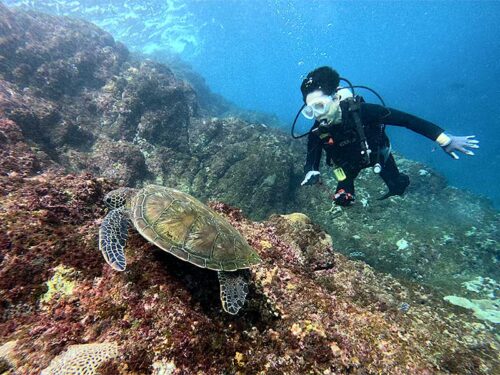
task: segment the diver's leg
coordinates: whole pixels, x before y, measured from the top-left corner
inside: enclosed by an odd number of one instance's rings
[[[357,170],[343,168],[344,173],[346,177],[344,180],[338,182],[336,191],[338,192],[338,191],[343,189],[344,191],[353,195],[355,194],[354,180],[358,175],[360,171],[360,169],[355,169]]]
[[[378,199],[385,199],[393,195],[403,195],[410,182],[409,178],[406,174],[400,173],[395,162],[392,152],[388,157],[384,164],[380,175],[383,180],[387,186],[390,191],[380,198]]]
[[[344,180],[338,182],[335,195],[334,196],[334,200],[336,204],[342,206],[346,206],[354,203],[355,199],[355,192],[354,181],[361,169],[354,170],[352,169],[344,170],[346,177]]]

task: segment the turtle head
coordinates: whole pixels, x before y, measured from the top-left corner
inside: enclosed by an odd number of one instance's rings
[[[104,198],[104,202],[108,208],[113,209],[117,209],[125,206],[130,197],[135,193],[135,189],[129,188],[120,188],[110,192],[106,194]]]

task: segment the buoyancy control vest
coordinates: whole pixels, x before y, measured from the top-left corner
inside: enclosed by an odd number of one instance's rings
[[[387,136],[385,134],[385,124],[379,124],[374,128],[367,129],[361,118],[361,105],[365,100],[360,96],[345,99],[341,102],[342,118],[342,123],[338,124],[328,123],[326,120],[315,125],[311,131],[321,139],[327,155],[326,163],[331,166],[335,165],[343,167],[348,167],[352,169],[361,169],[372,165],[377,166],[376,171],[380,171],[382,165],[388,155],[389,143]],[[345,163],[335,160],[334,161],[331,150],[338,148],[346,150],[355,150],[356,154],[354,157],[347,157],[344,154]],[[369,144],[366,131],[369,130],[370,139],[373,144]]]
[[[359,142],[360,150],[360,157],[358,165],[350,167],[361,169],[373,165],[373,169],[375,173],[380,173],[383,164],[390,154],[390,145],[389,140],[385,133],[385,126],[383,123],[379,124],[375,138],[376,148],[375,153],[372,153],[366,137],[365,126],[362,121],[360,113],[361,107],[361,103],[365,102],[363,97],[355,94],[355,88],[360,88],[365,89],[373,93],[380,101],[385,108],[386,106],[384,100],[376,91],[366,86],[355,86],[347,79],[341,77],[341,81],[347,82],[353,96],[342,100],[340,104],[343,112],[347,114],[342,116],[342,131],[352,133],[352,138],[341,142]],[[334,146],[335,140],[331,136],[332,128],[339,125],[330,124],[326,121],[318,124],[314,124],[310,131],[300,135],[295,135],[294,131],[297,120],[306,104],[304,104],[299,110],[296,115],[291,128],[291,134],[294,139],[298,139],[315,132],[327,145]],[[331,166],[339,163],[334,163],[332,156],[327,149],[327,164]],[[334,171],[340,171],[344,179],[345,174],[341,166]],[[370,160],[372,155],[374,156],[374,160]],[[335,172],[337,178],[338,180],[337,172]]]

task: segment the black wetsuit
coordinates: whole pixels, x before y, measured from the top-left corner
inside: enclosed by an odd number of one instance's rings
[[[407,113],[394,109],[368,103],[361,103],[358,111],[368,145],[372,152],[369,161],[364,161],[361,155],[361,141],[359,133],[356,128],[353,116],[349,111],[349,103],[345,100],[340,103],[342,111],[342,123],[331,125],[325,130],[319,126],[317,120],[308,136],[307,159],[304,168],[305,173],[312,170],[318,171],[323,149],[327,152],[327,164],[342,168],[347,178],[338,183],[337,191],[343,189],[346,193],[354,194],[354,180],[362,169],[380,163],[382,167],[380,175],[388,187],[390,195],[402,195],[409,183],[408,177],[399,172],[390,150],[389,140],[384,130],[384,125],[392,125],[405,127],[434,141],[444,130],[437,125]]]

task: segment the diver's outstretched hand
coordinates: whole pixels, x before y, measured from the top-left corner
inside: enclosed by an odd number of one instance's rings
[[[479,141],[474,139],[475,137],[474,135],[468,136],[456,136],[448,135],[450,140],[445,144],[441,146],[445,152],[449,154],[453,159],[459,159],[459,158],[455,151],[459,151],[465,154],[471,156],[475,154],[468,148],[479,149]]]

